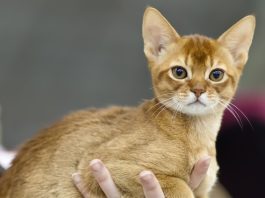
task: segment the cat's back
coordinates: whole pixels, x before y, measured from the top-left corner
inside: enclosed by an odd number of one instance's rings
[[[34,191],[39,191],[39,197],[44,196],[48,196],[47,192],[41,195],[44,191],[39,189],[56,189],[56,187],[61,182],[67,182],[68,186],[64,184],[65,188],[65,192],[74,193],[77,193],[76,190],[68,190],[74,187],[72,183],[70,173],[76,172],[78,163],[83,155],[83,153],[90,149],[99,145],[103,142],[112,137],[124,132],[123,127],[127,125],[132,119],[137,110],[136,108],[122,107],[112,107],[104,109],[89,109],[76,112],[70,114],[54,124],[50,127],[43,130],[35,137],[29,141],[21,148],[10,169],[9,168],[0,180],[0,197],[14,197],[17,195],[24,198],[23,194],[28,194],[31,189]],[[71,194],[69,197],[78,196],[75,194]],[[26,189],[27,192],[23,192],[21,189]],[[26,188],[22,186],[29,184]],[[60,181],[64,177],[65,181]],[[52,174],[49,173],[52,169]],[[58,196],[54,194],[53,196]]]
[[[82,148],[86,147],[85,145],[89,143],[94,145],[99,144],[114,133],[121,133],[122,123],[126,122],[126,120],[130,120],[136,109],[128,107],[111,107],[103,109],[90,109],[82,110],[68,114],[60,120],[55,123],[49,127],[42,130],[33,138],[23,145],[13,163],[14,164],[18,163],[18,161],[23,161],[19,159],[30,157],[30,162],[34,161],[33,155],[38,159],[47,157],[49,160],[53,156],[57,154],[57,152],[64,151],[68,153],[69,155],[72,150],[71,146],[75,147],[73,150],[80,150],[81,153]],[[110,130],[106,130],[107,127]],[[37,159],[36,162],[40,162]]]

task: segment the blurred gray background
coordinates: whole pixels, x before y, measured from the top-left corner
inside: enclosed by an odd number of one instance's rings
[[[250,58],[240,85],[240,93],[255,90],[264,91],[265,83],[265,62],[264,58],[265,46],[265,16],[264,12],[265,6],[265,0],[224,0],[220,1],[206,0],[110,0],[0,0],[0,103],[2,107],[3,137],[4,145],[10,148],[20,144],[39,130],[69,112],[86,107],[101,107],[113,104],[122,105],[136,105],[144,99],[151,98],[152,94],[150,79],[143,53],[143,47],[141,33],[142,16],[145,8],[149,5],[156,7],[163,13],[174,26],[180,34],[202,33],[212,37],[217,37],[229,27],[238,20],[248,14],[255,14],[257,18],[257,28],[254,42],[250,52]]]

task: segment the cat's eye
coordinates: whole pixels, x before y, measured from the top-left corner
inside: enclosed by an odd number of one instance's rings
[[[173,75],[176,79],[183,79],[187,77],[187,72],[185,68],[184,70],[184,68],[180,66],[175,66],[177,67],[173,67],[171,70]]]
[[[209,77],[210,79],[211,80],[215,82],[221,81],[223,79],[224,75],[224,71],[220,69],[216,69],[211,72]]]

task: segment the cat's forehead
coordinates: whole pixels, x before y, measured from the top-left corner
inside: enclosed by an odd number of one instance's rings
[[[184,66],[189,69],[193,72],[199,71],[200,72],[204,72],[212,68],[220,68],[226,71],[229,69],[232,64],[233,60],[230,53],[216,40],[208,37],[195,34],[197,35],[182,36],[178,41],[175,46],[169,50],[169,55],[166,59],[166,61],[162,63],[162,68],[161,66],[160,71],[165,71],[172,67],[177,65],[180,66]]]
[[[193,35],[191,36],[187,36],[182,39],[182,45],[181,50],[182,58],[184,58],[185,64],[191,66],[210,66],[214,64],[215,55],[218,50],[218,45],[215,40],[209,38],[204,36],[197,35]]]

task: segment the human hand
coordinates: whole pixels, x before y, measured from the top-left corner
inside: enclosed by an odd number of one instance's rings
[[[121,195],[112,179],[111,174],[101,161],[97,159],[90,161],[90,168],[96,180],[105,194],[107,198],[120,198]],[[165,197],[158,181],[154,174],[150,171],[142,171],[139,175],[140,181],[143,187],[143,190],[146,198],[163,198]],[[205,176],[207,172],[210,162],[211,158],[207,156],[200,159],[195,165],[191,174],[189,185],[191,188],[193,190],[197,188]],[[72,176],[75,184],[83,196],[85,198],[89,198],[89,193],[88,189],[85,189],[83,183],[80,173],[74,173]]]

